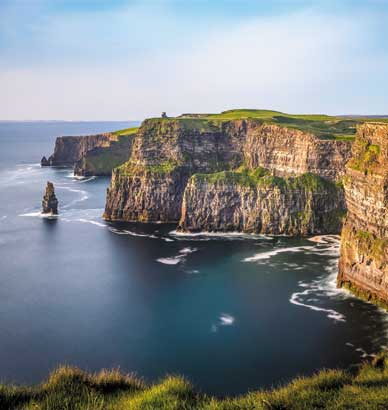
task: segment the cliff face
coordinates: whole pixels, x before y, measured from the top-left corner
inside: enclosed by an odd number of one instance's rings
[[[353,155],[346,168],[346,176],[344,180],[344,186],[348,212],[346,220],[341,237],[341,254],[339,266],[338,285],[348,288],[357,294],[371,301],[388,305],[388,197],[388,124],[366,124],[359,127],[353,149]]]
[[[276,175],[284,176],[295,175],[310,172],[328,179],[335,180],[339,179],[344,175],[345,169],[344,165],[350,157],[351,151],[351,141],[323,140],[312,134],[295,129],[287,128],[276,125],[263,124],[261,127],[248,134],[245,149],[245,155],[247,167],[254,168],[259,166],[273,170]]]
[[[55,144],[54,153],[45,161],[42,160],[42,166],[72,166],[84,156],[89,151],[97,147],[108,147],[112,138],[112,134],[108,133],[103,134],[101,134],[86,136],[70,136],[58,137]]]
[[[333,183],[322,179],[312,174],[305,174],[299,177],[283,179],[264,176],[251,181],[235,173],[222,173],[218,175],[196,175],[191,178],[185,189],[179,228],[184,231],[237,231],[270,234],[305,235],[316,233],[336,233],[340,231],[345,210],[343,191]]]
[[[338,179],[343,175],[345,163],[350,153],[350,141],[323,141],[311,134],[275,125],[267,125],[259,120],[245,120],[211,121],[201,118],[179,118],[177,119],[153,119],[144,121],[134,139],[130,159],[126,163],[114,170],[108,191],[104,216],[107,220],[176,222],[181,219],[183,198],[187,183],[191,176],[198,173],[214,173],[227,170],[233,170],[245,163],[250,170],[260,167],[271,168],[274,174],[285,175],[298,175],[310,171],[333,180]],[[298,202],[297,192],[287,193],[276,204],[275,197],[281,197],[280,191],[251,190],[250,194],[240,192],[236,195],[250,196],[250,202],[246,204],[246,215],[262,202],[263,195],[269,195],[273,210],[276,206],[288,207],[289,201]],[[256,222],[239,222],[235,224],[224,220],[225,227],[213,225],[213,229],[254,230],[262,230],[268,225],[264,216],[251,216]],[[294,216],[288,218],[282,215],[282,228],[273,228],[272,231],[309,232],[317,225],[314,215],[309,218],[309,222],[296,226]],[[331,204],[322,205],[318,197],[325,194],[313,195],[307,200],[307,192],[304,202],[283,212],[301,216],[307,216],[309,206],[331,209]],[[187,220],[182,225],[182,229],[203,229],[211,224],[203,220],[204,225],[200,228],[199,219],[195,222]],[[185,197],[185,219],[188,215],[189,203],[198,194],[188,188]],[[217,188],[206,184],[200,189],[205,193],[201,203],[205,204],[213,192],[205,192],[206,188],[210,190]],[[341,192],[333,198],[333,205],[336,200],[340,211],[343,207]],[[225,186],[226,191],[233,191]]]
[[[189,176],[196,172],[212,172],[227,168],[234,168],[243,161],[243,146],[247,130],[247,125],[245,121],[230,122],[217,124],[206,121],[188,120],[171,120],[157,119],[145,121],[135,137],[130,160],[112,172],[112,181],[107,193],[107,199],[104,217],[109,220],[177,222],[180,218],[183,193]]]
[[[118,135],[117,140],[111,139],[108,146],[99,146],[85,152],[75,164],[74,169],[74,174],[80,176],[110,176],[113,169],[119,166],[128,160],[132,149],[133,137],[132,135]]]
[[[216,210],[215,215],[210,216],[211,209],[206,205],[215,192],[219,190],[219,198],[212,200],[223,202],[229,209],[222,222],[212,225],[212,229],[231,230],[299,232],[321,231],[314,215],[310,215],[308,222],[297,224],[295,215],[307,217],[310,206],[330,210],[335,207],[343,208],[340,195],[334,197],[332,208],[319,199],[327,193],[316,195],[305,192],[281,192],[277,189],[248,187],[241,190],[227,185],[195,185],[191,178],[186,189],[190,176],[199,173],[212,173],[235,170],[244,163],[250,171],[262,167],[271,169],[275,175],[297,175],[311,171],[333,180],[341,178],[350,150],[350,141],[323,141],[311,134],[275,125],[268,125],[259,120],[210,121],[202,118],[180,118],[175,119],[154,119],[145,121],[136,135],[129,161],[115,170],[108,191],[104,217],[108,220],[143,221],[181,221],[182,229],[200,230],[210,226],[210,218],[218,218],[222,210]],[[278,206],[289,208],[271,222],[267,220],[266,213]],[[255,208],[265,202],[264,197],[268,197],[266,208],[259,216]],[[244,217],[238,219],[239,209],[245,206]],[[240,202],[234,209],[230,201]],[[208,213],[208,218],[200,217],[201,212]],[[182,202],[185,192],[185,200],[182,215]],[[290,207],[290,201],[299,203]],[[193,215],[194,205],[199,208]],[[251,222],[247,217],[252,212]],[[303,199],[299,200],[297,195],[302,195]],[[282,226],[275,228],[276,222]]]

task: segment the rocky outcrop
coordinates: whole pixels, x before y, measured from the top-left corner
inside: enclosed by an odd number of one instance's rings
[[[338,286],[346,287],[358,295],[376,303],[381,303],[388,307],[388,161],[388,124],[374,124],[370,123],[359,126],[352,152],[352,158],[347,165],[344,186],[348,213],[341,237],[341,253],[339,265]]]
[[[43,197],[42,204],[42,213],[44,214],[48,214],[57,215],[58,213],[58,201],[56,197],[53,183],[52,183],[48,181],[47,182],[45,193]]]
[[[268,125],[257,119],[212,121],[201,117],[195,118],[155,119],[145,120],[135,137],[129,161],[116,169],[113,173],[111,184],[108,190],[104,217],[108,220],[141,221],[146,222],[156,221],[175,222],[181,219],[182,202],[187,182],[191,176],[197,173],[211,173],[228,170],[233,170],[244,164],[250,169],[261,167],[269,168],[276,175],[300,175],[307,172],[313,172],[331,180],[340,179],[344,172],[344,165],[349,155],[351,143],[347,141],[322,140],[311,134],[277,125]]]
[[[334,183],[323,179],[313,174],[305,174],[299,177],[283,178],[274,177],[269,175],[257,176],[257,170],[252,172],[225,172],[217,174],[195,175],[189,180],[184,193],[181,218],[179,225],[179,230],[192,232],[203,231],[234,231],[273,234],[299,235],[336,233],[340,231],[345,210],[343,191]]]
[[[56,138],[54,153],[47,159],[43,156],[41,163],[42,166],[73,166],[78,161],[89,151],[97,147],[107,147],[110,145],[110,141],[114,138],[115,139],[111,133],[105,133],[101,134],[84,136],[65,136]]]

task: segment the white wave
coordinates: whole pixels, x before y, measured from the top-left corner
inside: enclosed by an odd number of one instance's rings
[[[97,178],[97,176],[88,176],[90,177],[85,176],[81,176],[75,175],[73,171],[66,175],[66,178],[70,178],[75,181],[77,181],[81,183],[83,183],[91,181]]]
[[[105,228],[107,225],[101,222],[95,221],[93,220],[80,218],[80,219],[76,220],[83,223],[87,223],[95,225],[101,227]]]
[[[80,197],[73,200],[67,204],[63,205],[62,208],[65,209],[69,208],[77,203],[82,202],[88,199],[89,197],[87,192],[83,190],[73,188],[66,186],[61,185],[57,185],[56,188],[56,189],[63,190],[76,193],[80,195]]]
[[[327,313],[327,317],[337,321],[345,322],[345,316],[338,312],[333,309],[329,309],[320,307],[302,302],[304,296],[308,296],[313,291],[317,290],[312,287],[301,292],[294,292],[289,300],[290,302],[291,303],[298,306],[302,306],[314,311],[326,312]]]
[[[325,237],[326,242],[331,246],[318,246],[313,249],[320,255],[330,256],[326,261],[326,266],[325,268],[327,275],[322,276],[317,279],[310,282],[306,282],[300,281],[297,285],[305,290],[293,293],[289,299],[290,303],[307,308],[313,311],[324,312],[328,318],[332,319],[337,322],[345,322],[346,320],[345,316],[336,310],[314,305],[310,302],[314,302],[321,297],[327,298],[352,297],[349,292],[336,286],[336,282],[338,266],[339,252],[339,241],[337,236],[331,235]]]
[[[292,247],[278,248],[270,251],[258,253],[251,257],[244,258],[242,261],[245,262],[254,262],[256,261],[270,259],[271,257],[281,253],[290,252],[300,252],[304,251],[309,250],[313,247],[311,246],[302,246],[298,247]]]
[[[188,248],[184,248],[179,251],[179,253],[184,254],[189,254],[197,251],[198,250],[197,248],[193,248],[187,247]]]
[[[187,247],[180,250],[178,255],[174,257],[162,258],[157,259],[157,262],[170,265],[175,265],[181,262],[183,262],[188,254],[192,253],[197,251],[197,248],[191,248]]]
[[[180,256],[164,258],[159,258],[158,257],[157,262],[164,264],[171,265],[175,265],[183,261],[184,259],[184,255],[180,255]]]
[[[32,212],[21,214],[19,214],[19,216],[24,217],[35,217],[51,219],[55,219],[59,217],[59,215],[54,215],[50,213],[47,213],[45,214],[40,211],[35,211],[37,212]]]
[[[167,242],[174,242],[174,240],[170,238],[164,237],[162,239]]]
[[[197,274],[201,272],[198,270],[189,270],[187,271],[186,272],[186,273],[191,274]]]
[[[224,313],[220,315],[219,320],[222,326],[230,326],[234,324],[235,320],[236,319],[232,316]]]
[[[235,318],[229,314],[223,313],[219,316],[217,323],[213,323],[211,327],[211,332],[215,333],[217,332],[219,327],[222,326],[231,326],[234,324],[235,320]]]
[[[111,227],[109,227],[109,230],[114,233],[120,235],[128,235],[136,237],[145,237],[154,239],[158,239],[158,237],[152,234],[144,234],[135,232],[128,230],[123,230]]]
[[[174,230],[168,233],[172,236],[174,236],[178,239],[194,239],[199,240],[222,239],[251,239],[255,240],[259,239],[266,240],[272,240],[273,238],[269,236],[262,234],[251,234],[239,232],[203,232],[191,233]]]

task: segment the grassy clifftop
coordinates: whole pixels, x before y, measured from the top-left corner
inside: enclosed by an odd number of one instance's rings
[[[36,387],[20,387],[5,385],[0,385],[0,408],[11,410],[138,410],[230,410],[234,409],[245,410],[312,410],[316,409],[345,410],[380,410],[388,408],[388,363],[387,356],[381,354],[370,363],[365,363],[351,372],[339,370],[324,370],[311,377],[301,377],[282,387],[264,391],[252,392],[237,398],[229,399],[219,399],[198,393],[188,381],[180,377],[168,377],[153,385],[147,385],[141,380],[131,375],[124,375],[117,371],[103,371],[97,374],[88,374],[76,368],[66,367],[59,368],[50,375],[47,381]]]

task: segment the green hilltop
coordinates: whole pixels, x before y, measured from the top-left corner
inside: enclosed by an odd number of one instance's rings
[[[333,116],[322,114],[289,114],[278,111],[259,109],[234,109],[215,114],[184,114],[177,117],[159,118],[150,119],[152,120],[170,121],[173,120],[178,121],[181,125],[189,129],[198,129],[205,131],[213,129],[226,121],[246,119],[256,120],[268,124],[273,124],[284,127],[296,129],[313,134],[322,139],[347,140],[353,140],[356,132],[356,126],[364,122],[388,122],[388,117],[369,117],[347,116]]]

